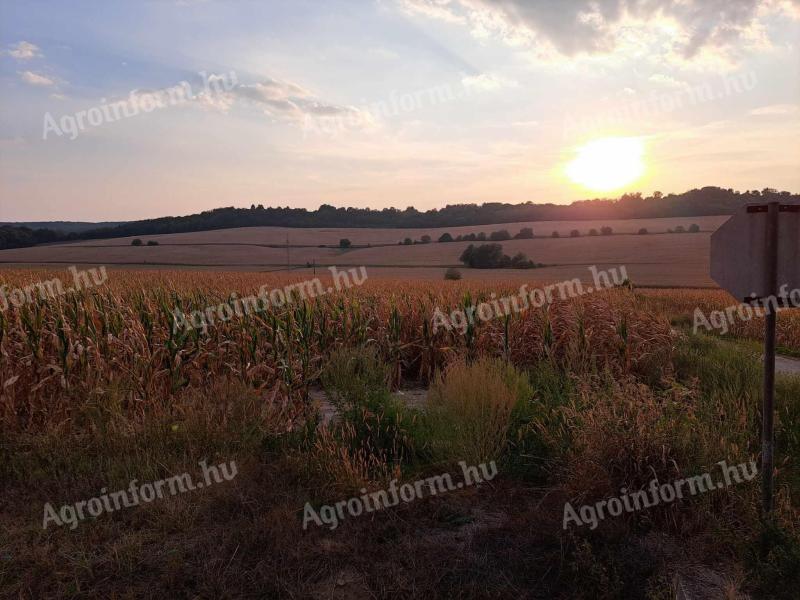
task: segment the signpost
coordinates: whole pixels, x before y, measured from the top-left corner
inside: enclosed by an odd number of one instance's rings
[[[777,307],[791,307],[790,291],[800,288],[800,205],[772,202],[768,204],[749,205],[739,210],[711,236],[711,277],[741,302],[766,307],[763,397],[762,408],[762,503],[764,515],[768,515],[773,510],[774,398]]]

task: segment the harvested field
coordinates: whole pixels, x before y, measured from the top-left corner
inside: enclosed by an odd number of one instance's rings
[[[145,237],[159,242],[159,246],[132,247],[128,238],[0,251],[0,262],[19,264],[97,264],[165,268],[200,267],[251,270],[273,270],[310,264],[367,266],[375,276],[432,279],[440,278],[446,266],[459,266],[459,256],[469,242],[437,243],[395,246],[393,240],[405,234],[418,238],[424,231],[409,232],[393,230],[291,230],[275,228],[244,228],[197,233]],[[706,217],[699,222],[704,231],[693,234],[652,234],[685,222],[681,219],[655,219],[644,222],[649,226],[650,235],[619,235],[556,239],[548,237],[501,242],[505,251],[509,256],[521,251],[536,262],[547,264],[549,268],[532,276],[545,280],[567,277],[584,277],[590,264],[602,268],[625,264],[635,284],[643,285],[685,286],[706,287],[715,285],[708,275],[710,232],[728,217]],[[471,273],[464,269],[466,278],[530,278],[531,274],[503,270],[500,275],[485,272]],[[335,248],[318,248],[319,243],[336,245],[345,236],[357,245],[370,243],[391,245],[342,250]],[[615,232],[636,232],[642,224],[640,220],[614,222]],[[317,242],[316,246],[284,248],[250,244],[283,244],[288,232],[291,246]],[[486,232],[506,227],[513,233],[525,223],[483,227]],[[482,228],[450,228],[451,233],[478,231]],[[601,227],[601,222],[583,222],[584,229]],[[435,239],[445,230],[425,230]],[[568,233],[573,224],[561,223]],[[543,231],[544,224],[539,222],[538,231]]]

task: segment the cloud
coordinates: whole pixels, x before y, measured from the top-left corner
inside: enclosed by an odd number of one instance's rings
[[[401,8],[407,13],[413,15],[419,15],[442,20],[453,23],[466,23],[466,18],[456,14],[451,9],[451,0],[399,0]]]
[[[226,96],[215,98],[215,104],[226,103],[226,110],[234,100],[247,102],[262,109],[266,114],[275,119],[307,126],[309,119],[338,119],[345,120],[349,127],[367,127],[374,124],[374,120],[368,112],[355,107],[335,104],[324,101],[316,97],[308,90],[294,83],[270,78],[266,78],[260,82],[235,86]]]
[[[684,88],[688,87],[688,83],[684,81],[681,81],[671,76],[659,73],[655,73],[648,78],[648,81],[669,88]]]
[[[483,73],[478,75],[471,76],[467,76],[462,79],[462,83],[465,88],[473,88],[479,91],[494,91],[506,87],[518,87],[518,82],[507,79],[501,76]]]
[[[47,87],[54,86],[56,81],[46,76],[30,71],[25,71],[20,73],[21,79],[27,84],[40,87]]]
[[[755,40],[765,11],[779,11],[794,15],[791,5],[773,0],[566,0],[544,2],[527,0],[399,0],[401,8],[410,13],[468,25],[475,37],[497,36],[511,44],[533,46],[544,54],[553,53],[569,57],[581,54],[601,54],[616,51],[632,37],[641,36],[659,27],[670,32],[666,53],[673,53],[683,59],[691,59],[708,49],[724,52],[738,45],[745,45]]]
[[[771,105],[757,108],[750,111],[749,114],[755,116],[772,116],[789,115],[794,114],[800,111],[800,106],[792,104],[779,104],[775,105]]]
[[[6,51],[9,55],[18,60],[27,60],[42,56],[40,49],[36,45],[26,41],[21,41],[14,45],[10,46],[10,50]]]

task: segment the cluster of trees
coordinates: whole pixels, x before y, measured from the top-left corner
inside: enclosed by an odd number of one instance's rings
[[[668,229],[668,233],[696,233],[700,231],[700,227],[696,224],[692,224],[687,229],[680,225],[674,229]]]
[[[531,228],[526,227],[521,229],[518,233],[513,236],[505,229],[492,232],[488,235],[484,232],[474,233],[459,235],[454,239],[450,233],[444,233],[438,238],[438,242],[442,243],[464,241],[505,241],[513,239],[532,239],[534,234]]]
[[[640,193],[625,194],[618,199],[599,198],[574,202],[569,205],[523,203],[513,204],[493,202],[482,204],[457,204],[421,212],[412,207],[404,209],[388,208],[380,210],[353,208],[337,208],[326,204],[313,211],[300,208],[281,207],[267,208],[260,204],[245,208],[226,207],[185,216],[151,219],[95,228],[86,231],[50,232],[13,226],[0,235],[0,249],[46,242],[166,234],[253,226],[391,228],[435,228],[546,220],[596,220],[694,216],[731,214],[745,204],[775,201],[800,201],[800,195],[770,189],[741,192],[717,187],[705,187],[680,194],[663,195],[660,191],[644,198]]]
[[[471,243],[462,253],[459,260],[467,266],[471,268],[485,269],[502,268],[507,268],[524,269],[535,268],[544,266],[543,264],[534,262],[527,257],[524,253],[518,252],[513,258],[503,253],[502,245],[494,243],[478,245],[477,247]]]
[[[0,227],[0,249],[6,249],[19,248],[33,246],[38,244],[56,242],[62,239],[63,235],[58,232],[48,229],[31,229],[27,227],[19,227],[4,225]]]
[[[142,246],[143,244],[142,240],[138,238],[136,238],[131,241],[131,245],[134,246]],[[155,246],[159,245],[159,242],[154,240],[149,240],[146,245],[149,246]]]

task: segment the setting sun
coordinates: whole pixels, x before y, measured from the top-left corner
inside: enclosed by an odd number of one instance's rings
[[[579,148],[576,157],[566,166],[566,174],[572,182],[594,191],[609,191],[618,189],[635,181],[641,177],[644,172],[643,154],[644,150],[643,142],[638,138],[606,138],[592,141]]]

